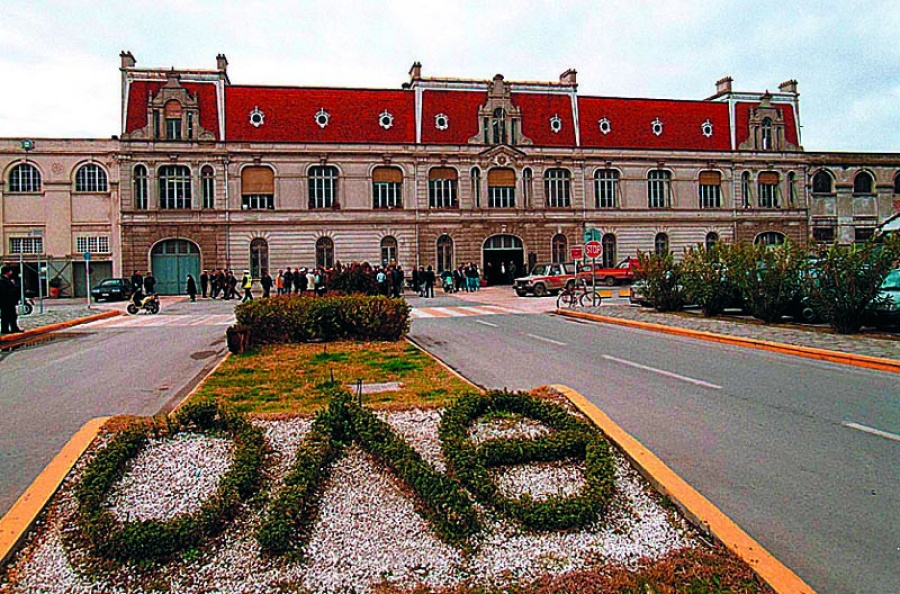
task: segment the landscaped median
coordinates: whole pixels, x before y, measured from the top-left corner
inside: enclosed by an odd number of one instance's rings
[[[167,417],[111,420],[72,468],[21,549],[0,574],[0,592],[242,592],[522,592],[636,592],[763,593],[772,591],[752,568],[724,546],[705,539],[707,520],[692,507],[662,497],[642,476],[672,497],[681,496],[623,441],[610,420],[595,424],[596,415],[586,402],[563,387],[541,388],[528,393],[477,390],[411,345],[402,341],[365,343],[271,344],[228,358],[178,411]],[[682,506],[704,528],[699,531],[677,511]],[[812,592],[809,588],[787,589],[773,582],[779,592]]]

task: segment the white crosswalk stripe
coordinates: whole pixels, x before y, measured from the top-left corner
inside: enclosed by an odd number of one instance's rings
[[[437,307],[413,308],[409,317],[415,319],[475,316],[494,315],[506,315],[527,313],[520,310],[498,306],[482,305],[484,306]]]
[[[141,327],[176,326],[227,326],[235,323],[235,318],[233,314],[212,314],[210,315],[150,315],[122,316],[104,319],[84,325],[83,328],[118,328]]]

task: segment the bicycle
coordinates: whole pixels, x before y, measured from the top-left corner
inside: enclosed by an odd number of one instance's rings
[[[566,307],[573,308],[577,305],[584,307],[596,307],[600,306],[602,299],[599,291],[589,286],[585,280],[582,280],[576,284],[568,285],[561,291],[557,298],[557,308],[561,309]]]

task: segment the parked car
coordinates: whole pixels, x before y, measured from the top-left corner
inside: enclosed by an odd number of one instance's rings
[[[614,268],[604,268],[599,263],[592,272],[591,263],[581,266],[578,274],[579,278],[589,282],[595,277],[597,284],[603,284],[607,286],[612,286],[633,281],[638,264],[637,258],[626,258],[618,263]]]
[[[889,271],[887,275],[882,283],[875,299],[873,309],[875,326],[900,325],[900,268]]]
[[[636,281],[631,285],[629,293],[629,302],[634,305],[639,305],[643,307],[650,307],[651,305],[647,300],[645,293],[646,281]]]
[[[517,278],[514,282],[514,290],[518,296],[523,297],[530,293],[538,297],[557,293],[569,284],[574,286],[575,278],[575,263],[552,263],[535,265],[528,276]]]
[[[107,300],[108,301],[129,299],[133,291],[132,285],[130,279],[120,278],[111,278],[105,279],[91,289],[91,295],[95,301]]]

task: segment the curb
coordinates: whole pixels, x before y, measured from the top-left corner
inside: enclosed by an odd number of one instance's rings
[[[118,316],[123,314],[115,310],[109,310],[104,312],[93,315],[35,328],[19,333],[7,335],[0,337],[0,345],[7,342],[16,342],[33,337],[67,328],[72,326]]]
[[[471,386],[480,393],[485,393],[485,388],[476,384],[453,369],[440,359],[431,353],[406,335],[403,339],[421,352],[430,358],[452,375],[464,383]]]
[[[556,309],[558,315],[599,322],[639,328],[663,333],[740,346],[842,364],[900,374],[900,361],[896,360],[840,352],[755,339],[744,338],[645,322],[624,319],[594,314]]]
[[[99,417],[90,420],[82,426],[51,461],[0,520],[0,567],[4,566],[22,543],[25,537],[51,498],[57,491],[67,475],[110,417]]]
[[[661,493],[670,499],[694,525],[717,540],[745,562],[759,577],[779,594],[815,594],[814,590],[792,571],[779,561],[708,500],[686,482],[650,451],[580,393],[564,385],[550,385],[561,393],[596,424],[601,430],[624,454],[641,474]]]

